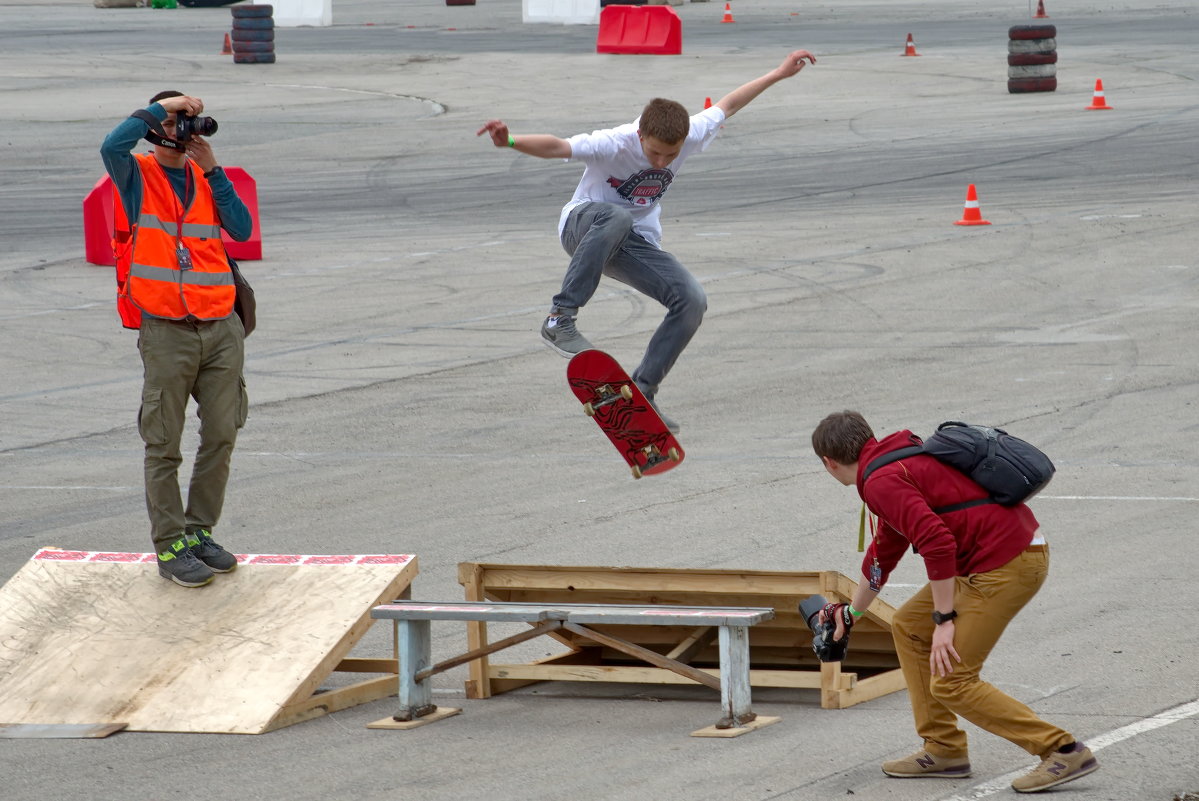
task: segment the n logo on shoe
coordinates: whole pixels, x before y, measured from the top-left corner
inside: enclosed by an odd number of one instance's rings
[[[1047,772],[1056,776],[1060,776],[1067,768],[1067,766],[1059,761],[1055,761],[1053,765],[1047,768]]]
[[[935,759],[930,755],[927,754],[920,757],[917,757],[916,762],[919,767],[927,769],[933,767],[935,764]]]

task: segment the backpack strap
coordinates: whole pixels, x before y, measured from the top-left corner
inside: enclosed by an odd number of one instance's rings
[[[882,455],[871,461],[866,467],[864,471],[862,480],[864,485],[866,481],[874,471],[881,467],[899,460],[907,458],[924,453],[924,448],[920,445],[914,445],[898,449]]]
[[[962,510],[988,504],[995,504],[998,502],[989,497],[981,498],[940,507],[933,509],[934,513],[939,515]]]
[[[872,473],[879,468],[888,464],[907,458],[924,453],[924,447],[920,445],[914,445],[895,450],[878,457],[868,464],[863,473],[863,486]],[[934,514],[940,515],[988,504],[997,503],[990,496],[959,503],[933,508]],[[947,423],[943,425],[961,425]]]

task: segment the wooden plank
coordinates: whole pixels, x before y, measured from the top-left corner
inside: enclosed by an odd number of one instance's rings
[[[566,622],[563,627],[599,643],[616,649],[649,663],[692,679],[694,681],[717,690],[721,689],[720,681],[706,673],[673,660],[667,659],[661,655],[622,640],[607,636],[578,624]]]
[[[417,719],[405,721],[398,721],[390,717],[367,724],[366,728],[371,729],[394,730],[410,730],[454,716],[461,712],[460,708],[438,707],[433,712]]]
[[[394,658],[387,659],[377,658],[365,658],[352,657],[341,660],[335,668],[335,672],[374,673],[387,673],[394,674],[398,672],[398,660]]]
[[[672,649],[666,654],[667,658],[673,659],[685,663],[690,663],[697,652],[709,646],[717,637],[719,629],[713,626],[702,626],[693,630]]]
[[[719,636],[720,646],[720,683],[724,716],[718,725],[727,728],[745,725],[753,719],[749,673],[749,644],[747,627],[724,626],[720,628]]]
[[[272,731],[355,706],[381,699],[396,694],[396,676],[388,675],[365,680],[331,690],[319,692],[305,699],[285,707],[278,712],[263,731]]]
[[[417,572],[417,560],[412,555],[364,556],[241,555],[239,568],[201,589],[184,588],[158,577],[154,554],[89,553],[42,549],[0,589],[0,721],[13,724],[87,724],[99,721],[126,721],[130,731],[258,733],[294,722],[293,711],[304,708],[304,714],[324,714],[329,698],[303,707],[371,626],[370,608],[400,595]],[[64,679],[65,675],[86,677],[86,681]]]
[[[779,722],[780,717],[758,716],[755,719],[739,727],[722,728],[715,725],[694,731],[691,736],[696,737],[719,738],[729,738],[736,737],[773,724]]]
[[[901,670],[895,669],[876,676],[865,678],[858,678],[852,687],[840,691],[837,695],[835,708],[845,708],[892,693],[905,690],[906,683]]]
[[[491,696],[492,690],[489,678],[489,657],[483,656],[471,662],[468,668],[469,677],[465,684],[466,697],[471,698],[486,698]],[[460,563],[458,567],[458,581],[464,587],[465,601],[474,602],[487,600],[482,585],[483,570],[480,565],[471,563]],[[469,651],[486,647],[488,640],[486,623],[475,621],[467,622],[467,641]]]
[[[546,664],[491,664],[490,669],[492,680],[563,681],[692,685],[694,681],[667,669],[645,666],[631,666],[579,665],[550,663]],[[820,673],[812,671],[771,670],[750,669],[751,686],[799,689],[820,689]],[[698,668],[703,672],[719,679],[720,672],[719,668]]]
[[[508,604],[485,602],[470,603],[406,601],[380,605],[371,610],[371,617],[378,619],[414,620],[472,620],[518,622],[538,622],[551,617],[553,610],[542,605]]]
[[[431,664],[431,620],[400,620],[397,639],[399,650],[398,696],[399,710],[394,716],[399,721],[409,721],[425,715],[434,709],[431,684],[417,680],[419,673]]]
[[[414,677],[416,681],[423,681],[427,678],[455,667],[481,658],[514,645],[536,637],[545,635],[563,626],[562,620],[545,620],[530,629],[470,651],[458,656],[444,661],[425,669],[418,670]]]
[[[488,590],[536,587],[569,591],[584,590],[659,592],[685,591],[703,594],[711,591],[717,581],[722,591],[733,591],[749,595],[809,595],[821,591],[820,572],[789,572],[724,570],[617,567],[608,568],[547,566],[523,566],[480,564]]]
[[[721,607],[705,606],[586,604],[551,602],[536,604],[487,601],[470,603],[409,601],[379,605],[372,610],[372,617],[379,619],[420,620],[464,620],[527,622],[531,623],[549,619],[566,620],[586,625],[599,623],[617,625],[652,626],[689,625],[752,625],[774,617],[773,609],[761,607]]]
[[[594,664],[594,658],[588,654],[586,650],[573,650],[539,659],[527,664],[534,665],[552,664],[557,665],[580,664]],[[508,679],[499,677],[489,670],[491,674],[486,680],[493,694],[500,694],[532,685],[540,683],[545,680],[540,678],[518,679]]]

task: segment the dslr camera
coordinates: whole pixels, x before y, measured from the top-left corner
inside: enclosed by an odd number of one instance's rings
[[[829,603],[820,595],[813,595],[799,603],[799,610],[814,636],[812,648],[820,662],[840,662],[845,658],[848,648],[850,627],[854,624],[847,612],[843,615],[845,619],[845,632],[841,640],[834,640],[836,621],[833,615],[838,605]],[[820,611],[829,608],[828,620],[822,623],[820,619]]]
[[[180,110],[176,116],[175,139],[180,142],[186,142],[197,136],[210,137],[218,131],[218,123],[214,118],[206,116],[189,116]]]

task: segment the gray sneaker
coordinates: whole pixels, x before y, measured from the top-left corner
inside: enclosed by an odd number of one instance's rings
[[[214,541],[210,531],[206,529],[196,529],[187,534],[187,542],[193,554],[212,571],[220,573],[232,572],[238,565],[236,557]]]
[[[161,576],[169,579],[182,586],[191,588],[203,586],[213,580],[214,572],[196,557],[185,539],[181,538],[157,554],[158,569]]]
[[[650,405],[661,419],[669,431],[673,434],[678,434],[680,430],[679,424],[671,418],[664,414],[652,397],[645,393],[644,389],[639,383],[638,387],[646,398]]]
[[[580,352],[595,348],[592,344],[578,332],[574,319],[566,314],[547,317],[541,328],[541,336],[545,344],[562,355],[569,358]]]

